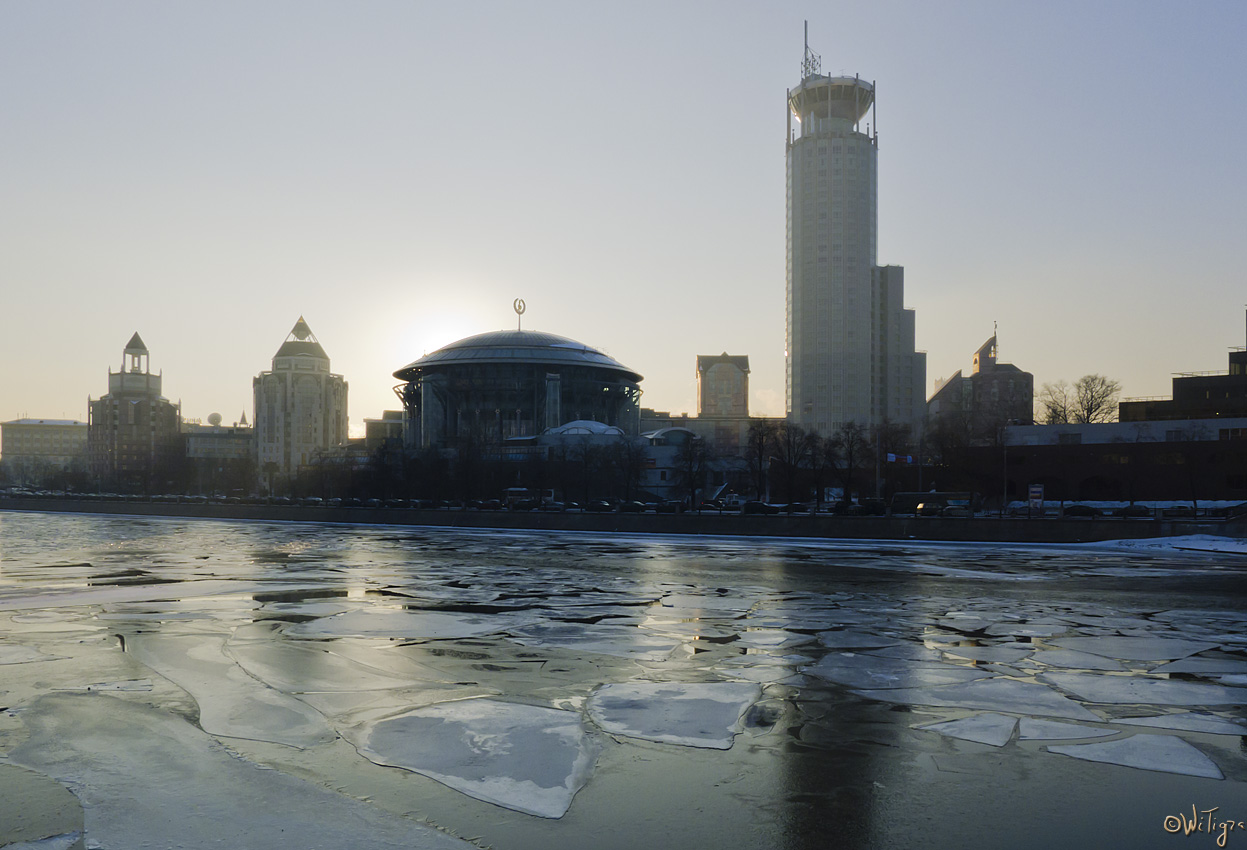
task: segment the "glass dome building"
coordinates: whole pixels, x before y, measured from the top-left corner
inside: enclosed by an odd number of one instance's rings
[[[569,338],[536,331],[518,330],[483,333],[462,339],[426,355],[393,373],[403,384],[396,388],[404,406],[405,442],[409,448],[444,447],[541,435],[545,430],[578,420],[617,427],[627,434],[638,434],[642,376],[600,351]]]

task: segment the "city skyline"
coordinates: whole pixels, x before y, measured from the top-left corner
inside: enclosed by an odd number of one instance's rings
[[[6,327],[0,350],[12,367],[0,385],[0,418],[86,419],[86,400],[104,395],[117,352],[135,331],[146,341],[167,395],[191,419],[252,417],[251,386],[300,314],[313,326],[351,387],[351,433],[397,404],[392,371],[460,337],[513,327],[512,299],[526,299],[525,328],[564,335],[601,349],[643,374],[644,406],[696,413],[696,356],[721,352],[750,356],[752,412],[784,412],[784,119],[778,104],[798,74],[804,18],[826,74],[859,73],[880,87],[879,263],[906,266],[906,306],[917,311],[917,347],[928,354],[926,397],[999,322],[1002,358],[1034,374],[1036,385],[1098,371],[1122,382],[1125,397],[1168,395],[1171,372],[1222,369],[1227,346],[1243,345],[1242,292],[1232,251],[1243,224],[1247,171],[1234,144],[1244,131],[1244,59],[1234,42],[1247,13],[1234,5],[1055,4],[1019,10],[972,2],[932,8],[896,2],[858,11],[852,39],[829,8],[795,3],[777,12],[745,4],[588,10],[570,4],[486,5],[473,12],[410,4],[269,4],[251,11],[120,2],[103,7],[18,4],[0,9],[0,98],[6,116],[0,266]]]

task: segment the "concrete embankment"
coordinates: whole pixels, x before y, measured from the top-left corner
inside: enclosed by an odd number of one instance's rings
[[[964,542],[1072,543],[1202,534],[1247,538],[1247,523],[1241,520],[1092,519],[1059,519],[883,517],[849,517],[822,515],[788,515],[603,513],[308,507],[296,506],[154,503],[139,501],[92,501],[65,499],[10,499],[0,499],[0,510],[217,519],[499,529],[578,531],[639,534],[681,534],[846,539],[919,540]]]

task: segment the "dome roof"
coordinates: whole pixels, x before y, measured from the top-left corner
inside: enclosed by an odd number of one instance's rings
[[[488,332],[461,339],[424,356],[393,373],[395,378],[411,381],[427,368],[454,365],[497,364],[539,364],[551,367],[564,366],[586,366],[602,368],[618,372],[632,381],[640,381],[642,376],[600,351],[571,339],[553,334],[536,331],[514,330]]]

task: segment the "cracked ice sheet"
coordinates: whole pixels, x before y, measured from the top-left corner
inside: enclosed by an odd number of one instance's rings
[[[815,638],[809,635],[805,635],[780,629],[754,628],[739,632],[738,643],[745,646],[763,649],[785,649],[813,642]]]
[[[208,636],[172,637],[136,635],[127,642],[129,654],[188,692],[197,702],[200,712],[199,724],[205,732],[215,735],[271,742],[301,748],[333,740],[336,736],[319,713],[299,700],[266,686],[250,676],[224,653],[224,638]]]
[[[1222,780],[1223,775],[1215,763],[1199,750],[1180,738],[1164,735],[1139,734],[1125,739],[1098,743],[1048,746],[1048,751],[1081,759],[1154,771],[1188,775]]]
[[[564,649],[646,661],[663,661],[684,641],[673,638],[649,635],[634,627],[607,625],[582,626],[578,624],[544,623],[513,630],[509,634],[510,639],[523,646]]]
[[[1009,664],[1015,663],[1029,656],[1035,649],[1034,645],[1002,644],[1003,645],[974,647],[962,646],[951,646],[944,650],[947,654],[962,658],[979,661]]]
[[[0,665],[7,665],[41,661],[63,660],[65,656],[48,655],[31,647],[19,645],[0,645]]]
[[[1105,737],[1117,734],[1115,730],[1030,718],[1022,718],[1019,725],[1019,740],[1069,740],[1087,738]]]
[[[1154,637],[1129,637],[1103,636],[1099,637],[1073,637],[1054,640],[1049,643],[1063,648],[1117,659],[1141,661],[1167,661],[1185,657],[1205,650],[1217,648],[1220,644],[1174,638]]]
[[[878,648],[899,645],[905,642],[899,639],[850,630],[821,632],[818,636],[819,642],[826,647],[834,649],[851,649]]]
[[[949,737],[1000,747],[1010,740],[1017,722],[1016,718],[994,713],[986,713],[961,719],[920,726],[919,729],[937,732]]]
[[[373,608],[353,611],[291,626],[286,631],[287,636],[299,638],[378,637],[420,639],[438,639],[474,637],[496,633],[517,627],[531,621],[534,617],[498,614],[481,615],[420,611],[392,608]]]
[[[227,594],[256,594],[310,590],[309,585],[254,581],[240,581],[217,579],[206,579],[148,585],[102,587],[31,595],[13,594],[0,597],[0,610],[49,609],[128,602],[175,601]]]
[[[1151,673],[1236,674],[1247,673],[1247,661],[1239,659],[1215,658],[1201,658],[1189,657],[1152,668]]]
[[[1040,684],[997,677],[953,685],[900,689],[857,689],[853,692],[871,699],[894,703],[1002,711],[1019,714],[1058,717],[1080,720],[1098,721],[1102,719],[1079,704]]]
[[[589,715],[599,727],[610,733],[663,743],[724,750],[731,748],[735,735],[743,729],[742,718],[761,695],[761,689],[757,684],[735,683],[671,683],[631,682],[604,685],[591,696],[588,703]]]
[[[21,715],[32,737],[9,754],[12,761],[50,776],[67,785],[84,804],[87,845],[110,848],[177,847],[186,850],[216,850],[221,847],[263,847],[270,850],[355,847],[434,850],[471,850],[473,846],[414,822],[271,769],[264,769],[237,757],[183,719],[139,704],[101,695],[54,695],[41,698]]]
[[[916,688],[960,683],[991,677],[991,673],[966,666],[920,662],[849,653],[825,656],[816,664],[802,668],[802,672],[854,688]]]
[[[1240,723],[1211,714],[1196,712],[1184,712],[1165,715],[1112,719],[1113,723],[1216,734],[1226,734],[1240,736],[1247,735],[1247,727]]]
[[[320,643],[247,641],[227,644],[226,651],[247,673],[276,689],[288,693],[356,692],[399,689],[413,686],[422,681],[436,681],[438,677],[432,671],[423,679],[396,676],[389,672],[343,656]],[[339,641],[331,644],[337,651]]]
[[[1078,669],[1114,671],[1124,671],[1125,667],[1116,660],[1086,652],[1064,649],[1057,649],[1053,650],[1045,649],[1035,654],[1031,659],[1051,666]]]
[[[576,792],[588,781],[599,749],[584,733],[579,713],[549,708],[484,699],[471,699],[433,705],[364,726],[358,733],[345,732],[361,754],[375,763],[403,768],[429,777],[465,794],[507,808],[547,818],[559,818],[566,813]]]
[[[1053,684],[1090,702],[1106,704],[1201,705],[1247,704],[1247,689],[1208,684],[1137,677],[1114,676],[1094,673],[1042,673],[1039,680]]]

